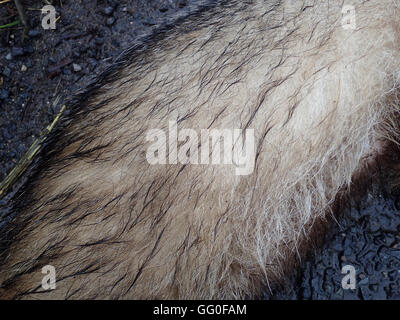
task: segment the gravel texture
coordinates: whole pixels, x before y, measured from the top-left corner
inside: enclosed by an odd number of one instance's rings
[[[54,118],[63,102],[73,93],[82,88],[95,76],[102,72],[123,50],[142,37],[161,25],[174,22],[177,18],[188,14],[199,6],[200,0],[146,0],[118,1],[72,0],[52,1],[59,17],[56,30],[44,30],[41,26],[41,13],[37,10],[47,3],[43,1],[22,1],[30,28],[24,31],[22,26],[0,29],[0,181],[4,178],[38,135]],[[272,295],[266,288],[265,299],[400,299],[400,218],[399,213],[400,197],[397,191],[387,188],[389,175],[385,172],[376,178],[369,192],[365,194],[360,206],[354,206],[341,213],[318,248],[313,251],[282,287],[274,289]],[[356,268],[357,284],[356,290],[343,290],[341,284],[342,279],[341,268],[348,263]],[[0,5],[0,26],[15,21],[19,16],[12,0],[11,1]],[[0,211],[7,207],[9,196],[0,201]],[[52,104],[59,95],[61,101],[56,105]]]

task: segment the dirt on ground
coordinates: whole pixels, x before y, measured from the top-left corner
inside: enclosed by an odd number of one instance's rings
[[[86,0],[30,1],[21,1],[24,8],[29,28],[24,28],[21,22],[13,26],[3,27],[20,19],[13,1],[0,1],[0,181],[4,179],[43,129],[52,121],[65,101],[111,64],[121,52],[161,25],[172,24],[177,18],[186,16],[206,1],[192,0],[138,0],[126,1]],[[400,299],[400,196],[396,192],[386,187],[387,174],[382,173],[364,196],[360,206],[353,206],[340,214],[319,247],[313,251],[282,287],[274,289],[272,293],[266,288],[265,299]],[[41,8],[50,2],[57,10],[56,30],[44,30],[41,25]],[[353,265],[356,270],[357,285],[355,290],[343,290],[342,280],[345,275],[341,273],[343,265]],[[0,200],[0,210],[7,207],[8,196]]]

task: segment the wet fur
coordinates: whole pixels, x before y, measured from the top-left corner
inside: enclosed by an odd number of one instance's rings
[[[356,7],[357,30],[346,30],[341,27],[341,1],[227,1],[217,7],[208,7],[153,35],[123,54],[117,63],[76,98],[42,152],[34,174],[15,200],[15,217],[8,225],[2,241],[3,261],[0,271],[0,298],[99,299],[199,298],[220,299],[256,297],[272,283],[279,281],[303,254],[316,227],[331,216],[333,204],[339,192],[351,188],[352,180],[384,149],[385,141],[397,139],[397,119],[400,76],[400,11],[398,2],[390,0],[365,1]],[[178,128],[232,128],[255,128],[257,156],[254,172],[247,176],[235,176],[232,166],[183,165],[149,165],[145,157],[147,147],[146,132],[153,128],[166,129],[173,111],[178,113]],[[41,267],[48,264],[53,265],[57,273],[57,290],[45,292],[41,288]]]

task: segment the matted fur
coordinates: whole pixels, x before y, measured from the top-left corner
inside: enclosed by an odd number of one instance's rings
[[[78,97],[43,151],[35,174],[16,199],[14,220],[8,224],[7,237],[3,236],[4,258],[0,271],[0,296],[4,298],[97,299],[161,298],[200,299],[257,297],[270,283],[278,281],[303,251],[316,223],[330,215],[333,203],[339,191],[350,187],[352,177],[380,152],[385,140],[395,139],[397,134],[396,119],[400,78],[400,10],[398,1],[386,0],[356,1],[356,30],[346,30],[341,25],[343,3],[339,1],[241,1],[231,0],[217,7],[204,8],[176,25],[160,31],[124,54],[114,66]],[[178,113],[178,127],[199,130],[209,128],[255,128],[257,153],[254,172],[247,176],[235,176],[232,166],[195,165],[150,165],[144,156],[148,145],[145,139],[147,130],[157,128],[166,130],[172,113]],[[57,290],[44,292],[41,286],[41,267],[48,264],[56,268]]]

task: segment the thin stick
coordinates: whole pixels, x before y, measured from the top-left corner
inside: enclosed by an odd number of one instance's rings
[[[16,21],[15,21],[11,23],[3,25],[0,26],[0,30],[1,29],[12,27],[19,24],[20,21],[18,20]]]
[[[0,199],[6,195],[6,192],[16,181],[25,171],[31,163],[38,152],[47,138],[49,133],[50,133],[66,108],[64,104],[61,109],[56,116],[51,124],[50,124],[41,132],[39,136],[32,144],[26,153],[22,157],[17,164],[0,184]],[[60,99],[60,96],[58,96],[53,103],[54,106],[57,105]]]
[[[23,8],[23,7],[20,2],[20,0],[14,0],[14,2],[16,6],[20,17],[22,22],[25,27],[28,27],[28,25],[25,14]]]

